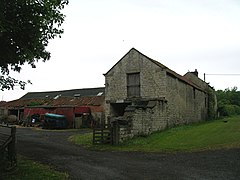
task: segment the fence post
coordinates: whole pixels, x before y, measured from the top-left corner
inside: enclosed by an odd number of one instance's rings
[[[3,144],[1,144],[1,149],[0,156],[1,154],[0,161],[0,169],[1,173],[5,171],[10,171],[16,167],[17,165],[16,144],[15,146],[16,138],[16,127],[14,126],[4,125],[0,125],[0,126],[4,128],[7,128],[12,131],[7,133],[2,133],[3,137]]]
[[[10,154],[8,154],[10,159],[11,165],[11,167],[14,167],[15,166],[17,162],[16,153],[16,145],[15,147],[16,139],[16,128],[17,127],[13,126],[11,128],[11,137],[12,139],[10,144],[9,145],[9,149],[8,153]]]

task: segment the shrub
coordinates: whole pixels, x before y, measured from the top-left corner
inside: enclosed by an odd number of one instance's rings
[[[1,116],[0,117],[0,123],[7,123],[8,121],[8,116],[7,115],[3,115]]]
[[[230,105],[226,104],[228,105],[221,105],[218,109],[218,110],[220,114],[220,116],[229,116],[236,115],[240,115],[240,106],[234,105]]]

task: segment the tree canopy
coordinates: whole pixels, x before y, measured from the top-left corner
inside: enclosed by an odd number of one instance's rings
[[[12,89],[18,84],[23,90],[27,82],[19,80],[12,78],[9,74],[10,70],[20,72],[22,65],[26,63],[30,65],[34,68],[36,63],[40,60],[45,61],[50,59],[50,53],[46,49],[50,39],[54,39],[56,36],[61,37],[63,31],[60,27],[64,20],[65,15],[61,13],[61,10],[68,4],[68,0],[0,0],[0,68],[1,72],[0,77],[0,90],[8,89]]]
[[[240,114],[240,91],[237,90],[237,87],[234,87],[230,89],[228,88],[224,90],[220,90],[216,91],[218,102],[218,110],[221,116],[229,116],[233,115]]]

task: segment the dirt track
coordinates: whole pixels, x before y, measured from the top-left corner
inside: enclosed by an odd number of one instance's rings
[[[69,173],[71,179],[143,179],[204,179],[204,180],[211,179],[240,179],[240,149],[236,149],[187,153],[166,154],[162,153],[144,153],[122,152],[104,152],[90,151],[78,146],[72,144],[67,141],[67,137],[76,133],[84,133],[87,131],[79,130],[57,131],[36,130],[29,128],[17,128],[17,143],[18,153],[40,162],[54,166],[58,170],[65,171]]]

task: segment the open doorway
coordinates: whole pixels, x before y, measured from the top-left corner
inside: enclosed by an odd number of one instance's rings
[[[111,115],[114,117],[123,116],[126,108],[129,104],[130,106],[130,103],[111,103],[110,106]]]
[[[91,115],[88,113],[83,113],[81,114],[75,114],[75,117],[74,128],[78,129],[83,128],[91,128],[92,126],[92,122]]]
[[[17,121],[22,120],[23,120],[24,116],[24,109],[9,109],[8,111],[8,115],[11,116],[15,116]]]

